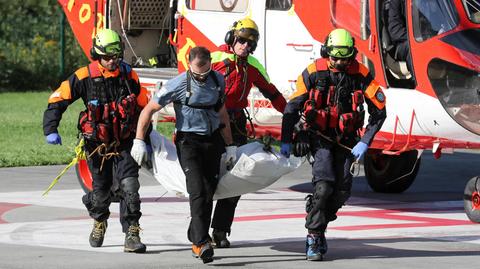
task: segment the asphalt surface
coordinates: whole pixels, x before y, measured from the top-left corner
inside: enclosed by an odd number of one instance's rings
[[[329,249],[325,262],[310,262],[305,260],[304,196],[311,190],[309,165],[305,164],[264,190],[242,196],[237,211],[230,238],[233,247],[229,249],[215,249],[215,262],[206,265],[191,256],[191,246],[186,237],[186,229],[189,221],[188,200],[168,193],[146,171],[142,171],[141,181],[142,211],[144,215],[141,220],[143,242],[147,244],[147,254],[128,254],[123,252],[123,236],[118,219],[118,205],[112,204],[111,209],[112,213],[103,248],[91,248],[88,243],[92,222],[81,202],[82,191],[79,187],[74,169],[69,170],[47,197],[40,196],[54,177],[62,170],[64,166],[9,168],[0,168],[0,268],[195,268],[206,267],[231,268],[241,267],[252,268],[422,268],[476,268],[480,258],[480,225],[471,223],[463,212],[463,192],[466,182],[471,178],[480,174],[480,155],[476,153],[465,153],[445,154],[440,160],[434,160],[430,151],[422,155],[422,165],[416,180],[404,194],[378,194],[371,191],[362,173],[354,181],[352,197],[341,210],[338,219],[330,224],[327,234]]]

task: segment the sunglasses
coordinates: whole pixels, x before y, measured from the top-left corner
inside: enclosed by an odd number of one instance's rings
[[[115,60],[117,60],[119,57],[120,56],[116,54],[114,55],[101,55],[101,58],[106,61]]]
[[[198,80],[203,80],[208,76],[211,71],[211,65],[209,68],[206,72],[200,73],[195,72],[193,71],[191,65],[190,67],[190,71],[193,77]]]
[[[247,43],[249,47],[253,47],[254,43],[254,41],[244,38],[240,37],[238,37],[237,40],[237,42],[243,45],[243,44]]]

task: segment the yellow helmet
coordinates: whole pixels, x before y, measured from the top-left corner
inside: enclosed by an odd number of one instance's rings
[[[251,19],[249,18],[244,18],[234,23],[233,28],[235,36],[238,36],[256,42],[258,42],[259,38],[259,33],[257,24]]]

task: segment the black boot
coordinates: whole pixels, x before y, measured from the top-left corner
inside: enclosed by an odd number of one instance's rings
[[[222,231],[214,229],[212,234],[213,240],[217,248],[228,248],[230,247],[230,243],[227,238],[227,232]]]
[[[324,257],[328,250],[328,245],[325,236],[325,232],[321,232],[317,234],[308,234],[306,240],[306,259],[312,261],[323,261]]]
[[[124,249],[124,253],[125,252],[144,253],[146,250],[146,246],[141,242],[140,238],[139,233],[141,229],[138,223],[129,226],[128,230],[125,237]]]
[[[103,243],[104,239],[104,236],[108,225],[107,220],[100,222],[94,219],[94,223],[92,231],[90,234],[89,238],[89,242],[92,248],[93,247],[101,247]]]

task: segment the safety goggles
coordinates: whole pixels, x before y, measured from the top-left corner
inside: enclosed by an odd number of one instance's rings
[[[341,61],[347,61],[351,59],[348,57],[347,58],[343,57],[342,58],[340,57],[329,56],[330,59],[335,62],[340,60]]]
[[[237,42],[243,45],[243,44],[247,43],[249,47],[254,47],[255,41],[252,41],[252,40],[240,37],[237,37]]]
[[[327,48],[327,52],[329,56],[339,58],[347,58],[351,56],[352,56],[354,48],[351,46],[328,46]]]
[[[211,65],[209,68],[206,72],[200,73],[195,72],[193,71],[191,65],[190,67],[190,71],[193,77],[197,80],[201,80],[201,81],[205,80],[211,71]]]

